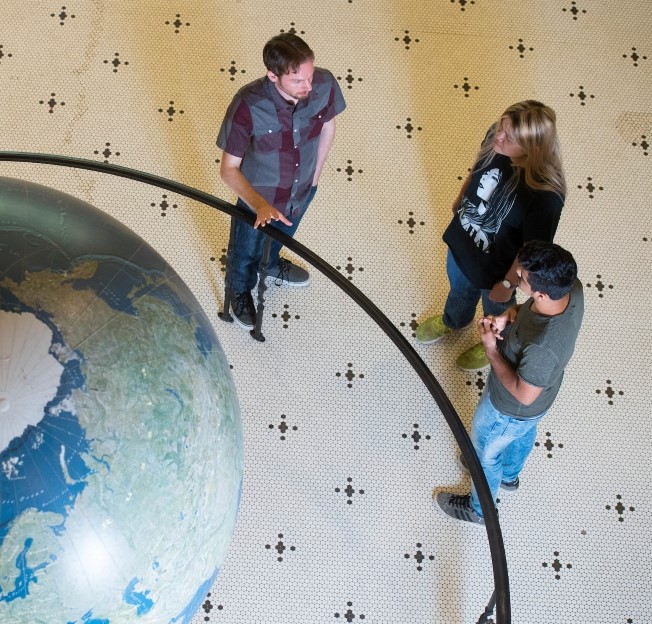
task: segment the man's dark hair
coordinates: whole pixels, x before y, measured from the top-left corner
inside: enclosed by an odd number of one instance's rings
[[[528,271],[528,282],[533,292],[540,292],[547,295],[553,300],[559,300],[570,291],[577,276],[577,265],[571,253],[556,244],[542,241],[530,241],[521,248],[518,254],[518,261],[522,268]]]
[[[314,53],[306,43],[299,37],[291,33],[283,33],[271,38],[265,45],[263,51],[263,60],[266,68],[278,77],[297,71],[300,65],[310,60],[314,62]]]

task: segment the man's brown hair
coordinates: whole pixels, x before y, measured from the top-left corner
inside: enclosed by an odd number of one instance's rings
[[[314,61],[314,54],[306,42],[296,35],[289,33],[283,33],[270,39],[265,45],[263,51],[263,60],[266,68],[278,77],[297,71],[298,67],[302,64],[308,61]]]

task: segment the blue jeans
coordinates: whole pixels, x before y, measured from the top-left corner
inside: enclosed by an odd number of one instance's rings
[[[452,329],[459,329],[467,326],[474,318],[478,302],[482,299],[484,316],[492,315],[498,316],[510,307],[516,304],[515,294],[507,302],[497,302],[489,299],[489,289],[479,289],[470,282],[462,272],[455,261],[449,248],[446,263],[447,273],[450,285],[450,290],[445,304],[443,318],[444,324]]]
[[[255,229],[248,224],[238,219],[233,220],[234,238],[227,270],[226,283],[236,292],[251,291],[256,283],[265,240],[265,228],[260,227]],[[279,221],[275,221],[273,227],[293,237],[304,214],[315,195],[317,187],[312,187],[305,204],[295,215],[288,217],[293,222],[290,227]],[[277,240],[272,240],[269,268],[274,268],[278,263],[279,255],[282,245]],[[242,200],[238,198],[237,205],[251,210]]]
[[[518,477],[534,445],[537,425],[546,412],[532,418],[520,420],[499,412],[491,403],[489,391],[485,388],[474,415],[471,431],[471,439],[485,474],[494,502],[498,493],[501,481],[513,481]],[[471,496],[471,506],[482,517],[482,512],[474,485]]]

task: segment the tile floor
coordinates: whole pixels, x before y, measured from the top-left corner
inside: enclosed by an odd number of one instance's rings
[[[651,479],[652,338],[648,327],[646,294],[652,290],[652,219],[648,199],[652,194],[652,9],[648,1],[570,0],[424,0],[234,1],[4,0],[0,25],[0,85],[3,94],[2,149],[62,154],[124,165],[168,177],[232,201],[218,174],[220,154],[214,142],[225,108],[238,88],[262,74],[261,47],[271,35],[290,30],[303,36],[340,82],[347,102],[317,196],[296,237],[353,281],[411,339],[416,322],[441,308],[446,291],[442,235],[453,199],[488,125],[511,103],[528,98],[542,99],[557,111],[569,192],[556,240],[575,254],[585,286],[586,314],[582,333],[558,400],[542,425],[518,493],[502,497],[499,507],[508,560],[514,623],[649,624],[652,620]],[[22,177],[69,192],[116,216],[156,248],[190,286],[213,323],[233,369],[244,419],[246,470],[239,522],[224,569],[192,623],[248,624],[357,622],[403,624],[476,622],[493,589],[485,532],[455,523],[433,511],[430,494],[435,486],[469,487],[455,460],[455,443],[436,405],[392,343],[343,293],[317,273],[309,290],[269,290],[264,345],[217,318],[223,294],[223,258],[228,238],[228,218],[211,209],[157,189],[93,173],[45,166],[1,163],[0,175]],[[457,370],[453,359],[475,339],[470,329],[433,347],[417,347],[467,425],[486,376]]]

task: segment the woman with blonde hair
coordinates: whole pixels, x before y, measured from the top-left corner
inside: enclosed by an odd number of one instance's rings
[[[446,265],[450,288],[443,314],[426,319],[416,329],[416,339],[423,344],[433,344],[453,331],[467,327],[472,323],[478,302],[482,299],[484,316],[497,316],[515,303],[514,293],[517,282],[516,255],[524,243],[531,240],[553,241],[564,203],[566,189],[556,128],[556,115],[551,108],[535,100],[528,100],[511,105],[491,127],[485,136],[473,167],[452,206],[453,218],[442,237],[448,248]],[[463,370],[477,370],[489,365],[481,343],[461,354],[456,361]]]

